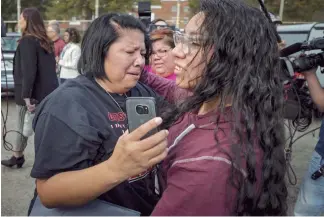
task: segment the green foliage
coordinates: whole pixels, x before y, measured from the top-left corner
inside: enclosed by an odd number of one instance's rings
[[[41,12],[45,19],[69,20],[73,17],[80,19],[92,19],[92,17],[95,13],[95,0],[21,0],[21,9],[28,7],[37,7]],[[284,14],[283,21],[295,21],[310,22],[315,21],[320,22],[324,22],[324,0],[285,0]],[[100,14],[108,12],[124,12],[130,10],[135,2],[146,0],[100,0],[99,10]],[[1,0],[1,6],[2,16],[4,20],[17,20],[17,9],[16,0]],[[277,15],[279,14],[280,0],[265,0],[265,5],[269,11]],[[189,0],[189,5],[192,14],[195,14],[199,8],[199,4],[200,0]],[[256,7],[259,7],[258,0],[244,0],[249,4]],[[161,4],[161,0],[151,0],[152,5],[157,5]]]
[[[283,21],[290,22],[288,21],[303,22],[324,22],[324,0],[285,0]],[[279,15],[280,4],[281,0],[264,0],[265,4],[269,12],[271,12],[274,14]],[[199,9],[199,0],[189,0],[189,5],[193,14]],[[252,6],[259,7],[259,0],[245,0],[245,2]]]

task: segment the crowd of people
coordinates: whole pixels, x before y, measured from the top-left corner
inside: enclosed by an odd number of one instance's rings
[[[130,15],[114,13],[104,14],[92,22],[82,38],[75,28],[67,28],[61,40],[59,22],[50,22],[46,28],[38,10],[34,8],[23,9],[19,24],[22,34],[14,59],[15,94],[19,120],[17,137],[12,158],[8,160],[1,160],[1,164],[8,167],[22,167],[25,161],[23,153],[29,135],[24,135],[24,128],[34,128],[35,160],[30,176],[36,179],[35,195],[30,205],[29,214],[38,198],[46,208],[79,207],[97,199],[137,211],[142,215],[286,215],[288,190],[285,182],[286,166],[284,151],[285,140],[283,111],[284,101],[283,85],[280,79],[279,49],[274,26],[260,10],[246,5],[243,1],[231,0],[202,0],[200,9],[190,20],[183,32],[172,31],[163,19],[152,21],[157,27],[149,33],[140,20]],[[130,97],[154,97],[156,102],[158,117],[146,122],[133,132],[127,131],[126,99]],[[306,73],[307,81],[312,84],[311,93],[317,106],[322,107],[324,100],[316,96],[323,90],[314,76],[314,69]],[[316,209],[323,213],[323,202],[315,201],[315,206],[303,194],[298,200],[301,205],[294,210]],[[324,133],[322,128],[319,144],[315,152],[323,165]],[[143,140],[144,135],[156,127],[159,131]],[[33,118],[33,125],[24,122],[26,114]]]

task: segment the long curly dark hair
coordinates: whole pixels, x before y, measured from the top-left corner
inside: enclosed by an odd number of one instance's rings
[[[54,45],[52,41],[47,36],[45,27],[44,22],[40,13],[37,8],[30,7],[32,8],[25,8],[22,13],[22,15],[26,21],[26,29],[23,31],[22,36],[23,37],[30,35],[35,37],[39,40],[41,47],[45,49],[48,53],[50,53],[54,52]]]
[[[284,155],[283,86],[280,81],[281,69],[279,63],[279,53],[277,45],[275,30],[273,26],[259,9],[251,7],[239,0],[202,0],[200,10],[204,15],[204,21],[199,29],[201,34],[209,36],[202,44],[201,49],[203,56],[201,64],[205,65],[203,72],[193,90],[193,94],[164,117],[164,127],[168,128],[187,112],[196,111],[205,103],[216,99],[220,101],[218,110],[224,115],[226,100],[231,99],[231,129],[236,139],[232,146],[231,153],[227,154],[238,168],[247,171],[247,177],[239,177],[233,165],[229,181],[238,191],[236,204],[233,215],[285,215],[287,208],[287,190],[285,180],[286,165]],[[255,147],[263,151],[263,162],[256,161]],[[262,178],[258,176],[256,164],[262,165]],[[219,117],[215,117],[215,122],[218,126]],[[242,153],[246,164],[242,165]],[[212,51],[212,55],[210,59],[210,51]],[[216,132],[215,139],[217,144]]]

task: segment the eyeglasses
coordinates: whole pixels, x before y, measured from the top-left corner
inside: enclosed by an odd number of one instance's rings
[[[154,51],[152,51],[152,56],[155,55],[156,55],[161,58],[166,56],[167,54],[171,49],[162,49],[158,50],[156,52]]]
[[[194,37],[195,36],[190,36],[186,34],[182,33],[178,31],[175,31],[173,35],[174,42],[175,46],[176,46],[180,45],[182,50],[186,55],[191,53],[192,51],[197,50],[201,46],[201,42],[207,37],[200,36]]]
[[[170,26],[166,25],[162,25],[150,24],[149,27],[149,32],[151,32],[157,29],[168,29],[172,30],[172,28]]]

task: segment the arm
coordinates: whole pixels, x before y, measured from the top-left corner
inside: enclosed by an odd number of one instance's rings
[[[166,140],[167,134],[162,131],[145,140],[140,140],[146,133],[160,124],[162,120],[157,123],[154,119],[146,123],[130,134],[125,134],[119,138],[112,155],[108,160],[94,166],[94,159],[102,142],[98,137],[99,132],[92,127],[82,127],[80,121],[77,127],[80,131],[85,131],[81,137],[72,127],[49,114],[44,114],[36,118],[35,129],[35,161],[31,172],[31,176],[36,179],[37,191],[43,204],[47,207],[51,208],[56,207],[82,205],[96,198],[100,195],[116,186],[130,177],[139,174],[164,159],[166,155]],[[134,157],[137,159],[135,162]],[[142,161],[137,163],[138,160]]]
[[[108,191],[128,178],[118,170],[118,166],[111,160],[110,160],[89,168],[76,171],[66,172],[60,173],[48,179],[37,179],[36,181],[37,191],[42,202],[46,207],[51,208],[61,206],[68,206],[81,205],[95,199],[103,193]]]
[[[73,48],[70,55],[71,59],[68,61],[66,61],[66,57],[65,59],[67,53],[65,53],[64,57],[63,55],[63,59],[60,59],[58,63],[60,66],[71,69],[77,69],[77,64],[79,59],[81,55],[81,51],[79,47],[77,46]]]
[[[21,41],[19,46],[21,51],[20,54],[20,60],[22,76],[22,97],[23,99],[27,99],[31,98],[35,80],[37,71],[37,46],[36,41],[32,38],[28,37],[24,37]]]
[[[175,102],[179,100],[184,99],[190,95],[190,93],[188,90],[180,88],[176,84],[173,80],[169,80],[146,71],[143,71],[141,77],[140,81],[149,86],[160,95],[164,97],[167,101],[174,104]]]
[[[232,188],[228,179],[230,172],[230,166],[224,162],[211,159],[207,160],[201,159],[203,160],[197,160],[184,162],[173,165],[168,171],[167,176],[167,187],[152,214],[155,216],[196,216],[223,215],[221,216],[232,215],[233,207],[237,192]]]
[[[324,112],[324,90],[321,86],[316,75],[316,69],[308,72],[302,73],[304,74],[307,81],[310,94],[315,104],[316,104],[320,111]]]

